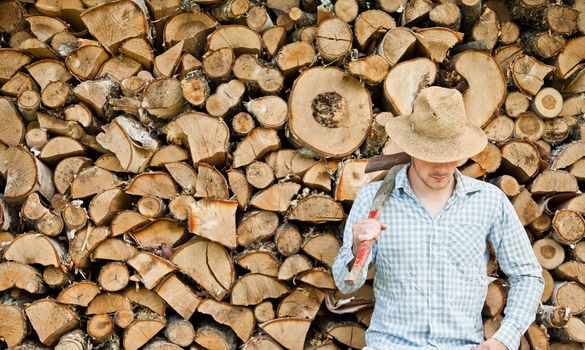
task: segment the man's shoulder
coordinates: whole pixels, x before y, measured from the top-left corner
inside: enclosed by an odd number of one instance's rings
[[[358,195],[362,198],[366,199],[371,197],[373,200],[373,198],[380,187],[382,183],[381,179],[380,181],[374,181],[362,186],[358,193]]]
[[[495,185],[489,182],[469,177],[465,175],[461,174],[461,176],[464,182],[466,190],[470,192],[474,192],[476,191],[488,196],[492,196],[500,200],[503,199],[507,199],[507,198],[503,191]]]

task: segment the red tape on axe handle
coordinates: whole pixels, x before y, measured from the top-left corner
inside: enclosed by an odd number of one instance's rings
[[[362,241],[359,246],[357,255],[351,270],[346,276],[344,280],[349,285],[353,286],[365,267],[365,264],[370,254],[374,240],[368,240],[366,241]],[[376,219],[378,215],[378,210],[373,210],[369,212],[368,218],[372,218]]]

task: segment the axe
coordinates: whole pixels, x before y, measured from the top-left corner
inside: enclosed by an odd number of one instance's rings
[[[392,155],[386,155],[376,156],[370,159],[366,167],[365,173],[382,170],[390,169],[385,177],[376,193],[371,206],[368,218],[372,218],[377,219],[380,210],[394,187],[396,176],[403,166],[395,166],[395,165],[407,163],[411,158],[405,152]],[[353,285],[362,272],[365,267],[365,263],[370,255],[373,239],[366,241],[362,241],[359,246],[357,255],[351,270],[345,277],[344,280],[348,285]]]

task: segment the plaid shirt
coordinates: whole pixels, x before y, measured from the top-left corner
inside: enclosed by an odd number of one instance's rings
[[[379,215],[379,220],[389,225],[373,248],[368,263],[376,266],[374,285],[376,302],[369,329],[366,334],[367,345],[376,349],[408,350],[419,349],[472,349],[484,339],[481,313],[487,292],[488,278],[486,271],[489,255],[487,242],[492,242],[500,267],[509,278],[510,290],[501,327],[493,337],[511,349],[517,349],[522,335],[533,321],[544,285],[540,266],[536,259],[524,229],[507,197],[496,186],[464,176],[456,171],[456,188],[441,213],[433,220],[416,198],[408,180],[406,171],[408,167],[404,167],[397,176],[395,186]],[[351,287],[342,282],[349,264],[354,258],[352,251],[352,227],[358,218],[367,218],[371,203],[381,182],[374,182],[366,186],[358,193],[347,220],[344,233],[344,242],[332,268],[336,286],[347,295],[360,288],[365,281],[367,270],[363,271],[355,286]]]

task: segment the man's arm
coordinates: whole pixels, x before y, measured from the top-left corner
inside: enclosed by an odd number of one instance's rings
[[[503,272],[507,275],[510,286],[506,307],[504,311],[505,316],[501,323],[501,328],[491,337],[503,343],[510,350],[516,350],[519,345],[520,339],[534,320],[539,302],[544,288],[544,280],[542,276],[542,270],[535,256],[525,231],[513,207],[507,198],[502,193],[501,207],[496,212],[496,217],[488,238],[494,247],[497,259]]]
[[[344,230],[343,239],[343,244],[338,253],[332,266],[332,270],[335,283],[339,290],[345,294],[349,294],[359,289],[365,283],[368,268],[365,268],[352,287],[344,282],[344,278],[349,271],[355,257],[352,250],[353,246],[353,235],[352,228],[358,219],[362,219],[367,218],[373,198],[378,187],[370,185],[363,188],[357,194],[347,219]],[[369,266],[375,261],[375,257],[377,250],[377,244],[376,241],[372,247],[372,251],[365,265]]]

